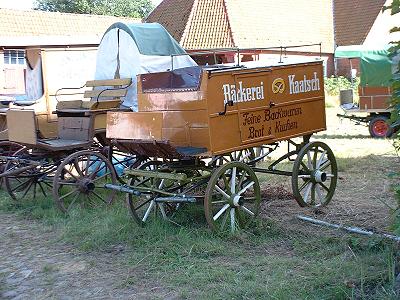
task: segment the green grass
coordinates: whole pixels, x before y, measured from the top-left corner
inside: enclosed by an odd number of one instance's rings
[[[307,232],[295,230],[295,227],[264,220],[255,228],[237,235],[220,235],[210,232],[204,219],[202,208],[193,206],[183,210],[176,218],[181,227],[161,220],[153,220],[144,229],[134,224],[121,198],[112,207],[77,210],[67,217],[59,212],[48,198],[35,201],[25,201],[17,205],[13,204],[2,191],[0,201],[0,210],[35,219],[54,227],[61,241],[72,244],[81,251],[92,253],[111,250],[117,245],[123,245],[126,266],[134,271],[132,276],[121,280],[121,287],[133,285],[138,281],[160,281],[165,288],[174,290],[180,298],[194,299],[393,299],[397,296],[392,291],[395,261],[399,259],[393,245],[385,242],[347,236],[323,235],[323,229]]]

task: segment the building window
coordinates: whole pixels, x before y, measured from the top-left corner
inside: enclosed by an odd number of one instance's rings
[[[16,65],[14,64],[24,65],[25,63],[25,51],[23,50],[4,50],[4,64],[11,64]]]

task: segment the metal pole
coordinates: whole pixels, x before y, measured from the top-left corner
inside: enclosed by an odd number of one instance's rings
[[[365,230],[357,227],[350,227],[336,224],[330,223],[320,220],[303,216],[298,215],[297,218],[304,221],[313,223],[319,225],[330,227],[337,229],[341,229],[350,232],[368,236],[377,236],[393,240],[397,242],[400,242],[400,237],[398,236],[387,234],[382,234],[370,231]]]

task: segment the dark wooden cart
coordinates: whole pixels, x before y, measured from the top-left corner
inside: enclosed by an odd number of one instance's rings
[[[103,148],[108,144],[105,138],[106,112],[120,110],[121,97],[126,96],[127,88],[131,83],[131,79],[114,79],[89,81],[85,85],[91,89],[84,92],[84,96],[87,100],[62,101],[58,103],[56,112],[58,117],[58,136],[54,138],[44,138],[39,135],[37,119],[34,110],[20,109],[10,109],[7,113],[8,134],[11,141],[24,145],[24,147],[12,156],[2,156],[1,158],[6,164],[2,175],[5,187],[12,199],[16,200],[24,198],[31,194],[35,197],[38,191],[46,195],[46,187],[52,188],[53,197],[61,210],[67,211],[77,204],[83,204],[94,203],[99,201],[109,203],[113,199],[114,191],[104,190],[102,182],[111,182],[116,183],[117,178],[114,167],[106,156],[107,152]],[[67,196],[74,196],[74,201],[66,206],[64,200]],[[69,95],[76,95],[72,91]]]

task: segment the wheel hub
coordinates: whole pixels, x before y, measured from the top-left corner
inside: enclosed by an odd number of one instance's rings
[[[230,204],[232,207],[238,207],[244,204],[244,197],[240,195],[232,195],[231,199]]]
[[[327,173],[323,172],[319,170],[316,170],[314,173],[313,178],[315,182],[320,183],[325,182],[327,179]]]
[[[95,189],[95,185],[92,180],[91,180],[87,178],[83,178],[79,183],[79,190],[84,193],[88,193],[94,190]]]

